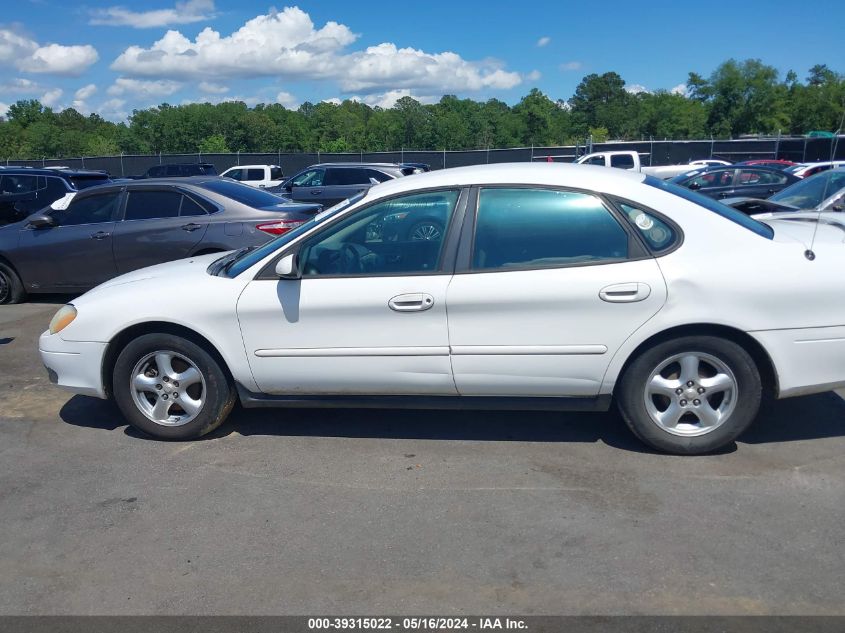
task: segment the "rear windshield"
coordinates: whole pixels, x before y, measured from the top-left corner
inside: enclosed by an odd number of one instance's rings
[[[94,186],[108,183],[110,180],[108,176],[104,174],[100,175],[95,175],[73,176],[70,179],[74,187],[79,190]]]
[[[648,175],[644,180],[646,184],[673,194],[698,205],[759,235],[768,239],[772,239],[774,235],[774,230],[765,224],[753,219],[741,212],[704,195],[675,184]]]
[[[214,180],[202,183],[202,187],[235,200],[241,203],[254,208],[263,208],[277,205],[286,201],[279,197],[261,189],[242,184],[236,181],[220,179],[222,180]]]

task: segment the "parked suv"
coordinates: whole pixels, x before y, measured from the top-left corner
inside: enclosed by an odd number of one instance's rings
[[[213,164],[207,163],[180,164],[163,164],[154,166],[148,169],[145,175],[146,178],[178,177],[205,176],[217,176],[217,171]]]
[[[375,184],[419,172],[417,168],[406,165],[379,163],[325,163],[311,166],[297,173],[275,188],[268,187],[267,191],[278,193],[295,201],[306,202],[318,202],[328,207],[357,194],[365,191]]]
[[[90,189],[62,200],[20,222],[0,228],[0,304],[20,302],[28,292],[80,292],[116,276],[146,266],[197,255],[257,246],[300,225],[322,210],[321,205],[292,203],[258,189],[217,177],[144,180],[116,183]]]
[[[0,225],[16,222],[36,211],[49,205],[67,194],[92,186],[109,182],[109,174],[104,171],[58,169],[39,169],[9,167],[0,171]]]
[[[223,172],[220,176],[230,178],[251,186],[262,188],[274,187],[282,184],[284,177],[282,169],[277,165],[240,165],[231,168]]]

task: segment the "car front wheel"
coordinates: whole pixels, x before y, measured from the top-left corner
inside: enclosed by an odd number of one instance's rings
[[[20,279],[16,273],[11,267],[0,261],[0,305],[5,304],[13,304],[22,302],[26,297],[26,293]]]
[[[754,360],[742,347],[732,341],[712,336],[690,336],[663,342],[637,356],[631,363],[623,375],[617,395],[619,408],[627,424],[636,436],[651,447],[673,454],[701,454],[714,451],[732,442],[752,423],[759,409],[762,393],[760,374]]]
[[[191,439],[200,437],[221,425],[234,405],[235,393],[231,382],[218,361],[202,347],[185,338],[169,334],[146,334],[130,342],[118,356],[113,373],[113,390],[115,401],[130,424],[145,433],[163,439]]]

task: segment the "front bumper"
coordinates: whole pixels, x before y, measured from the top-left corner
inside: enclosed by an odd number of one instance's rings
[[[100,342],[75,342],[63,340],[59,334],[52,335],[46,330],[39,339],[39,351],[51,381],[58,386],[74,393],[106,399],[102,373],[103,359],[107,344]]]

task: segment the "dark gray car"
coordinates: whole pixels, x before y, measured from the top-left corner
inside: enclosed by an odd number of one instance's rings
[[[258,189],[219,177],[201,177],[145,180],[94,187],[74,195],[65,209],[47,208],[20,222],[0,228],[0,304],[22,301],[27,293],[84,291],[118,275],[146,266],[196,255],[260,245],[309,219],[322,209],[322,205],[292,203]]]
[[[328,207],[367,190],[375,184],[422,171],[412,166],[386,163],[324,163],[311,166],[292,176],[279,186],[265,189],[298,202],[318,202]]]

